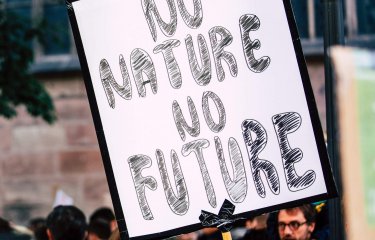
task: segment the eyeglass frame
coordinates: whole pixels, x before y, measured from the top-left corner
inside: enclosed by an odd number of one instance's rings
[[[289,223],[282,223],[284,222],[277,223],[277,225],[278,229],[284,231],[287,226],[288,226],[289,229],[293,231],[297,231],[302,225],[310,223],[307,221],[301,223],[297,221],[292,221]],[[296,224],[293,228],[292,224]]]

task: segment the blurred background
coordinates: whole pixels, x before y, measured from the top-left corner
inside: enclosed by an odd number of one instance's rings
[[[101,157],[74,42],[70,28],[65,2],[61,0],[0,0],[0,176],[0,216],[20,224],[25,224],[32,218],[48,215],[59,192],[65,200],[71,201],[88,215],[101,206],[112,207]],[[322,0],[291,0],[296,20],[323,128],[326,132],[325,82],[324,71],[323,26],[323,11]],[[349,46],[359,46],[363,48],[375,49],[375,0],[342,0],[344,7],[345,44]]]

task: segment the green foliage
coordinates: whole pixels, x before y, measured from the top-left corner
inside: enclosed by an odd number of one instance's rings
[[[41,35],[41,31],[36,28],[31,28],[28,20],[24,19],[9,11],[4,10],[2,4],[2,0],[0,0],[0,116],[11,118],[17,116],[16,107],[22,105],[26,107],[28,113],[35,117],[42,117],[47,123],[53,123],[56,119],[54,106],[51,98],[42,84],[30,73],[29,68],[33,60],[33,55],[32,40]]]

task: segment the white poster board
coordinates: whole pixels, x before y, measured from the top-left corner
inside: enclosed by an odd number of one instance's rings
[[[241,216],[269,211],[305,202],[325,199],[334,195],[335,191],[314,99],[296,30],[289,2],[278,0],[244,0],[228,1],[220,0],[190,1],[174,0],[160,1],[146,0],[134,1],[112,0],[81,0],[69,2],[68,8],[106,171],[117,218],[121,231],[126,238],[139,239],[160,238],[201,228],[199,217],[201,210],[216,213],[226,198],[235,205],[235,214]]]

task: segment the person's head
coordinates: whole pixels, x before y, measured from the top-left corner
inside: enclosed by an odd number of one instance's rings
[[[107,239],[109,238],[111,234],[111,230],[109,222],[107,220],[99,218],[95,218],[97,219],[93,219],[89,224],[88,231],[88,240],[94,240]]]
[[[44,226],[41,226],[34,230],[34,236],[35,240],[49,240],[49,237],[47,233],[47,228],[44,224]]]
[[[110,208],[106,207],[102,207],[97,209],[91,214],[89,221],[90,223],[94,221],[96,219],[103,219],[107,221],[109,223],[111,231],[115,230],[117,228],[117,224],[114,213],[113,212]]]
[[[118,228],[117,228],[113,230],[110,237],[109,236],[109,240],[121,240],[119,230]]]
[[[6,220],[0,217],[0,233],[2,232],[6,232],[11,231],[12,228],[11,227],[9,221]]]
[[[86,235],[86,221],[84,213],[81,210],[74,206],[56,206],[53,210],[48,216],[46,221],[47,229],[47,233],[50,240],[83,240]]]
[[[245,225],[246,229],[250,229],[254,230],[255,229],[257,230],[262,229],[266,229],[267,227],[267,221],[269,214],[263,214],[261,215],[249,218],[245,223]]]
[[[281,240],[309,240],[313,231],[315,227],[315,218],[316,214],[315,210],[312,205],[307,204],[298,207],[287,209],[280,210],[278,213],[278,229],[279,235]]]
[[[34,236],[35,240],[47,240],[49,239],[47,233],[46,220],[45,218],[37,217],[39,218],[34,218],[29,221],[29,225],[28,227],[34,234]]]
[[[34,232],[34,230],[42,226],[45,226],[46,222],[45,218],[39,217],[35,218],[34,218],[29,221],[29,223],[28,228],[32,231]]]

